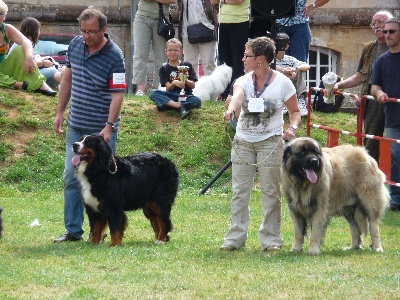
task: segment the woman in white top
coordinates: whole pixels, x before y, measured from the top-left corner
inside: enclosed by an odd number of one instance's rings
[[[301,118],[297,100],[296,91],[290,79],[269,67],[274,58],[275,48],[274,41],[266,37],[260,37],[251,40],[246,43],[243,61],[245,69],[251,71],[237,79],[234,85],[233,95],[227,110],[224,114],[224,120],[232,120],[236,117],[234,112],[240,109],[240,113],[231,152],[232,168],[232,187],[233,193],[231,203],[232,215],[230,228],[224,238],[224,243],[219,249],[231,252],[245,245],[250,218],[249,204],[255,173],[258,169],[263,205],[263,221],[259,230],[259,237],[264,251],[278,251],[284,243],[280,233],[281,221],[280,167],[283,155],[284,141],[294,139]],[[286,130],[283,129],[284,121],[282,111],[284,105],[288,108],[290,124]]]

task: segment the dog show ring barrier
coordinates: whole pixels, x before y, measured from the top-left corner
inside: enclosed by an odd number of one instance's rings
[[[311,123],[311,109],[312,107],[311,98],[313,91],[325,92],[324,88],[311,87],[308,93],[307,106],[307,124],[306,133],[308,137],[311,137],[311,128],[326,130],[328,135],[327,143],[327,147],[334,147],[339,145],[339,135],[341,134],[353,136],[356,138],[356,146],[363,146],[362,141],[363,138],[378,140],[380,149],[379,162],[379,168],[386,176],[386,184],[392,185],[400,187],[400,183],[391,182],[391,143],[400,143],[400,140],[393,139],[379,136],[372,135],[367,133],[363,133],[363,124],[364,102],[368,99],[375,100],[374,96],[365,95],[360,99],[357,95],[350,93],[336,91],[335,94],[345,96],[349,96],[356,100],[357,110],[357,125],[356,132],[352,132],[321,125]],[[385,98],[386,102],[396,102],[400,103],[400,99],[390,98]]]
[[[357,128],[356,132],[351,132],[337,129],[321,125],[313,124],[311,122],[311,111],[312,107],[311,98],[313,91],[318,91],[324,94],[325,90],[324,88],[311,87],[308,92],[307,105],[306,104],[307,112],[307,136],[310,137],[311,135],[311,128],[315,128],[324,130],[328,131],[327,147],[332,148],[330,147],[338,146],[339,142],[339,134],[343,134],[353,136],[357,138],[357,145],[362,145],[362,140],[357,137],[357,134],[359,130],[358,126],[362,126],[362,124],[360,125],[357,118]],[[354,94],[342,92],[335,92],[335,94],[346,96],[349,96],[355,99],[358,104],[360,101],[358,96]],[[359,114],[359,105],[357,105],[357,117]]]

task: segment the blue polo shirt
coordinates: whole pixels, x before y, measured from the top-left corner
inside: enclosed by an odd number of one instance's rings
[[[89,55],[86,45],[82,36],[78,36],[71,41],[67,51],[66,66],[72,69],[72,81],[71,102],[70,109],[67,120],[68,125],[75,129],[82,130],[101,131],[108,120],[110,104],[112,99],[110,94],[116,93],[125,92],[126,84],[124,79],[125,69],[124,58],[121,49],[105,34],[107,42],[103,48]],[[120,121],[120,115],[115,125],[115,129],[118,129]],[[123,77],[123,82],[120,81]]]

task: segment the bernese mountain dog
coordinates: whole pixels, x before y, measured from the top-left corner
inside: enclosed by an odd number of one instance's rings
[[[73,144],[73,150],[76,154],[71,161],[76,167],[76,173],[81,185],[82,195],[91,230],[90,242],[94,244],[100,243],[108,224],[111,236],[111,246],[121,245],[123,236],[127,225],[127,217],[124,211],[142,209],[145,215],[150,221],[154,231],[156,244],[163,244],[169,240],[169,233],[173,227],[170,217],[171,209],[178,191],[178,170],[174,163],[158,154],[145,152],[125,157],[114,156],[110,147],[102,137],[93,135],[83,136],[78,142]]]

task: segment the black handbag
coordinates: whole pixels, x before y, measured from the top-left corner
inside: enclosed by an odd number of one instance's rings
[[[199,24],[195,24],[187,26],[187,31],[188,39],[189,43],[194,44],[201,43],[205,43],[213,41],[215,39],[214,30],[209,28],[200,22]],[[187,1],[186,11],[187,13],[187,21],[188,19],[188,5],[189,1]]]
[[[207,27],[204,24],[201,23],[187,26],[187,30],[188,38],[189,43],[193,44],[210,42],[214,40],[214,30]]]
[[[161,36],[168,40],[174,37],[175,37],[175,31],[172,20],[171,14],[169,14],[169,20],[166,19],[164,14],[163,12],[163,8],[161,3],[159,3],[159,19],[157,33]]]

